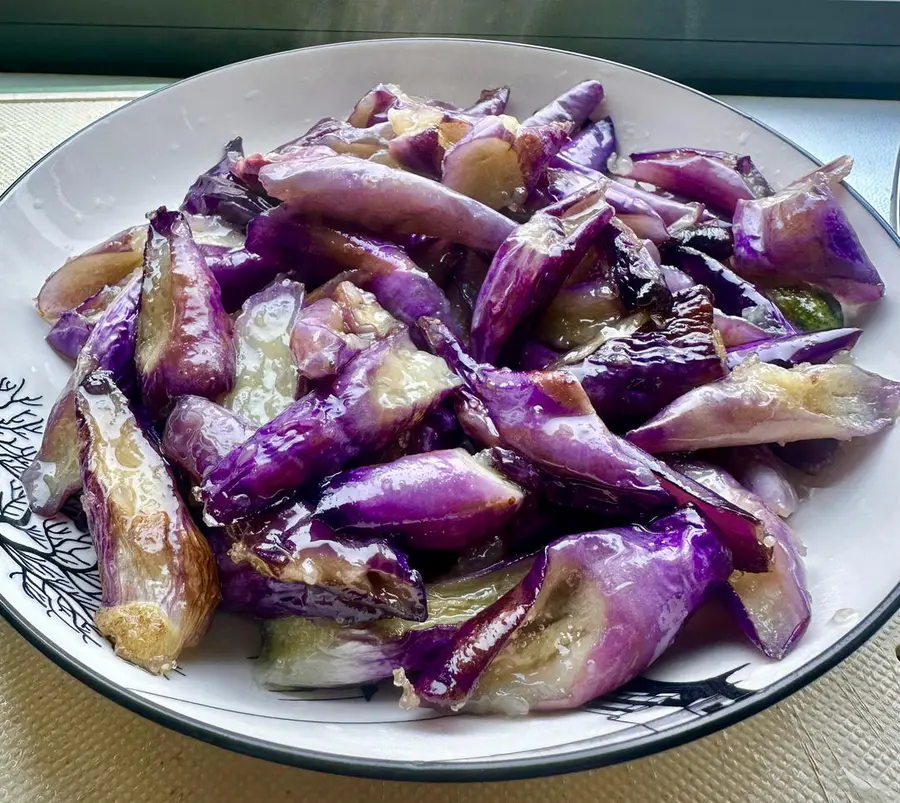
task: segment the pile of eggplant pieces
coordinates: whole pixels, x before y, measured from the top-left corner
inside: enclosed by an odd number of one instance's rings
[[[265,637],[257,676],[271,686],[327,687],[395,679],[403,706],[511,714],[576,707],[633,679],[662,654],[690,616],[713,597],[724,602],[741,632],[770,658],[781,658],[795,646],[811,618],[799,543],[784,520],[799,504],[785,465],[813,474],[832,461],[837,441],[879,432],[899,414],[900,385],[854,366],[845,355],[862,333],[843,326],[843,314],[880,299],[885,289],[834,194],[853,163],[845,156],[774,192],[748,156],[686,148],[621,156],[597,81],[582,82],[521,122],[506,114],[509,88],[486,90],[469,109],[380,85],[359,100],[347,121],[328,118],[271,153],[244,155],[240,138],[190,187],[179,212],[165,209],[70,261],[48,278],[36,301],[52,347],[75,362],[72,376],[52,410],[38,455],[22,478],[34,512],[51,516],[79,490],[98,557],[104,597],[95,624],[121,657],[157,674],[172,670],[183,648],[198,643],[216,609],[259,618]]]

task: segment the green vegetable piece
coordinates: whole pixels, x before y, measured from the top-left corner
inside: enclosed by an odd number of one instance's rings
[[[816,332],[844,327],[843,311],[840,304],[831,294],[824,291],[805,288],[786,288],[774,288],[768,292],[769,297],[778,307],[791,324],[804,331]]]

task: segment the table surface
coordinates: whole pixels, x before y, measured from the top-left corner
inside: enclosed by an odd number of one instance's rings
[[[551,799],[575,803],[714,803],[891,803],[900,799],[900,667],[895,650],[900,641],[900,615],[860,651],[824,677],[782,703],[734,727],[681,748],[624,765],[576,775],[508,784],[432,785],[368,781],[312,773],[230,753],[159,727],[101,697],[46,660],[2,621],[0,631],[0,801],[156,803],[163,801],[347,801],[498,803]],[[857,157],[851,182],[887,219],[900,134],[900,102],[740,97],[725,99],[778,129],[824,161],[846,152]],[[119,82],[73,87],[38,79],[29,84],[0,78],[0,189],[5,189],[22,171],[67,136],[146,88],[148,82],[130,87]]]

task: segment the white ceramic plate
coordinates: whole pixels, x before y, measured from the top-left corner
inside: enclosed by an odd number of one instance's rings
[[[68,376],[68,367],[42,342],[46,330],[30,304],[44,277],[69,257],[134,222],[162,203],[177,205],[194,177],[216,160],[225,141],[240,133],[249,151],[266,149],[292,138],[324,115],[346,115],[356,99],[378,81],[395,82],[410,91],[468,104],[483,86],[511,85],[511,113],[523,116],[583,78],[602,79],[624,152],[688,144],[750,154],[776,187],[809,170],[815,162],[792,143],[741,113],[699,93],[653,75],[607,61],[536,47],[475,41],[422,39],[349,43],[273,55],[199,75],[126,106],[71,138],[24,175],[0,200],[0,333],[5,343],[0,366],[0,602],[8,620],[49,657],[94,688],[151,719],[191,735],[250,754],[316,769],[386,778],[484,780],[532,776],[594,767],[655,752],[721,728],[773,703],[826,671],[863,642],[900,606],[900,545],[895,524],[900,516],[900,431],[846,448],[837,467],[791,521],[809,547],[808,572],[815,607],[810,629],[792,655],[777,664],[735,639],[685,637],[637,685],[574,712],[517,719],[443,716],[401,711],[390,686],[323,693],[272,693],[252,684],[251,660],[259,648],[256,624],[221,616],[203,645],[184,657],[183,672],[158,679],[117,659],[89,624],[100,594],[89,539],[66,520],[27,518],[17,477],[37,445],[44,415]],[[888,284],[888,297],[868,322],[856,354],[862,366],[899,378],[898,238],[860,198],[842,189],[841,198],[861,239]]]

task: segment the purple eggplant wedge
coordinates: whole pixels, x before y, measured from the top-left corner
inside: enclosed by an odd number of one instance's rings
[[[828,438],[843,440],[875,434],[890,425],[900,413],[900,384],[848,364],[801,365],[788,369],[751,359],[737,366],[727,378],[692,390],[673,402],[647,423],[628,433],[628,439],[644,450],[653,453],[670,452]]]
[[[572,136],[569,142],[562,147],[551,161],[551,166],[574,170],[587,169],[606,173],[610,158],[617,152],[617,146],[614,125],[610,116],[598,121],[590,123],[580,131]]]
[[[568,138],[565,127],[558,124],[530,127],[522,126],[510,131],[507,120],[502,118],[484,118],[444,154],[441,170],[441,180],[444,185],[493,209],[520,209],[546,167]]]
[[[398,100],[397,87],[391,85],[379,84],[368,92],[357,102],[348,118],[350,125],[359,128],[368,128],[373,125],[387,121],[387,111],[395,105]]]
[[[224,407],[202,397],[182,396],[175,403],[167,419],[162,440],[162,451],[170,463],[182,470],[195,485],[201,483],[208,472],[229,452],[247,440],[255,429],[249,422]]]
[[[317,299],[297,315],[291,335],[290,344],[294,362],[301,376],[313,380],[317,380],[336,375],[354,357],[376,342],[404,329],[403,325],[380,305],[374,295],[365,291],[348,281],[340,281],[325,295],[326,284],[316,291]]]
[[[440,180],[443,162],[446,150],[440,130],[436,127],[428,127],[424,129],[413,131],[395,136],[390,140],[387,151],[390,158],[398,165],[405,169],[435,180]]]
[[[660,267],[640,237],[620,219],[613,217],[602,238],[613,281],[617,285],[621,302],[630,310],[646,308],[657,311],[668,309],[671,303],[671,294],[666,285]]]
[[[219,574],[228,574],[222,583],[223,605],[229,610],[247,613],[260,618],[283,616],[312,616],[353,623],[389,617],[417,621],[426,618],[426,600],[421,576],[408,562],[404,554],[384,540],[375,538],[358,539],[347,535],[338,536],[325,524],[311,517],[309,510],[300,502],[257,516],[225,528],[231,543],[226,556],[218,556]]]
[[[739,201],[750,201],[772,195],[772,189],[749,157],[724,152],[689,148],[677,148],[669,150],[630,154],[630,169],[626,177],[636,181],[652,184],[658,188],[684,198],[698,201],[731,217]]]
[[[468,116],[477,117],[498,116],[504,114],[510,98],[510,88],[505,86],[495,88],[482,90],[478,101],[470,107],[463,109],[463,113]]]
[[[558,123],[568,124],[573,131],[579,129],[592,115],[604,98],[604,90],[600,82],[595,80],[586,80],[566,91],[529,117],[522,121],[522,125],[528,127]]]
[[[35,301],[38,313],[49,323],[54,323],[64,312],[74,310],[81,304],[107,287],[123,281],[128,275],[141,266],[142,255],[147,237],[147,225],[131,227],[114,235],[104,242],[69,260],[46,279]]]
[[[495,251],[516,226],[511,221],[480,203],[420,176],[346,155],[337,154],[329,148],[318,146],[297,150],[278,158],[260,169],[259,179],[269,194],[289,204],[295,214],[318,215],[363,226],[374,231],[391,231],[402,234],[424,234],[450,240],[479,250]]]
[[[471,352],[479,361],[495,361],[516,327],[524,319],[550,302],[585,255],[592,242],[607,225],[613,214],[611,207],[601,200],[594,203],[589,200],[560,217],[540,211],[513,233],[496,253],[480,290],[473,313],[470,341]]]
[[[238,136],[225,145],[222,158],[211,168],[199,176],[189,189],[180,207],[186,214],[218,217],[244,231],[251,220],[276,205],[276,201],[257,192],[235,176],[232,171],[233,166],[244,156],[242,139]]]
[[[664,261],[684,272],[696,282],[707,286],[712,293],[716,307],[726,314],[739,316],[775,335],[791,334],[794,330],[776,305],[753,285],[713,258],[702,252],[685,246],[673,246],[663,250]]]
[[[329,118],[324,118],[313,125],[304,135],[276,149],[275,153],[284,153],[300,147],[319,145],[328,147],[338,153],[345,153],[363,159],[372,158],[375,154],[387,150],[394,133],[391,124],[386,121],[363,128],[356,127],[347,122]]]
[[[72,310],[66,310],[61,313],[46,336],[47,343],[62,356],[75,361],[93,329],[104,314],[107,309],[140,272],[137,268],[119,283],[106,286]]]
[[[679,245],[699,251],[721,262],[730,259],[733,254],[733,236],[730,224],[717,220],[685,228],[673,234],[674,241]]]
[[[725,583],[732,570],[731,557],[713,528],[692,508],[684,508],[647,526],[632,526],[566,536],[545,547],[523,580],[500,599],[463,624],[453,637],[433,653],[431,661],[419,672],[396,671],[395,683],[404,689],[401,705],[408,708],[423,706],[452,711],[497,712],[519,716],[531,711],[575,708],[626,683],[652,664],[669,646],[690,614],[697,610],[713,590]]]
[[[769,571],[765,573],[749,574],[735,571],[722,591],[727,605],[732,610],[743,633],[770,658],[781,659],[791,651],[808,627],[811,614],[811,599],[806,587],[805,573],[801,556],[805,551],[788,526],[776,516],[760,498],[743,487],[724,470],[701,462],[676,461],[675,466],[683,473],[739,507],[746,510],[763,521],[773,548]]]
[[[257,680],[269,687],[329,688],[375,682],[390,677],[395,669],[403,667],[414,672],[427,665],[433,651],[454,634],[462,624],[493,603],[521,581],[531,564],[529,560],[521,560],[489,572],[431,583],[426,586],[428,602],[428,618],[423,622],[395,619],[384,619],[355,627],[338,625],[328,620],[288,617],[267,620],[263,624],[263,648],[254,673]]]
[[[789,335],[751,343],[729,349],[725,359],[729,370],[753,357],[765,363],[771,363],[785,367],[790,367],[805,363],[813,363],[818,364],[827,362],[838,353],[852,350],[862,333],[862,329],[844,328],[823,331]]]
[[[700,224],[721,222],[711,216],[700,203],[686,203],[662,195],[658,195],[611,178],[598,171],[583,167],[575,169],[571,165],[567,168],[551,167],[545,169],[528,201],[527,207],[531,210],[543,209],[555,203],[564,202],[568,197],[584,191],[602,191],[605,199],[616,210],[617,216],[626,218],[629,226],[641,231],[641,235],[661,244],[683,231],[693,230]]]
[[[407,456],[386,464],[353,469],[330,478],[320,486],[315,515],[339,531],[365,535],[396,535],[404,543],[417,549],[460,551],[484,541],[501,531],[519,510],[524,499],[523,491],[488,465],[486,460],[471,456],[462,448]]]
[[[725,469],[748,491],[756,495],[770,510],[783,518],[789,517],[798,509],[800,501],[797,491],[785,472],[784,463],[778,460],[768,446],[750,446],[719,450],[710,454],[710,459]]]
[[[578,379],[604,423],[615,431],[624,431],[644,422],[668,404],[691,389],[722,378],[725,374],[724,351],[714,327],[713,309],[709,290],[699,286],[674,295],[672,312],[656,324],[649,324],[628,337],[617,337],[606,342],[579,364],[568,366],[568,370]]]
[[[425,318],[420,324],[432,349],[463,379],[475,402],[471,419],[457,411],[462,427],[472,426],[472,435],[487,445],[498,445],[517,452],[550,477],[544,490],[553,501],[566,506],[584,507],[608,516],[643,516],[691,503],[720,530],[733,554],[737,568],[748,571],[764,571],[769,550],[762,543],[762,523],[610,432],[597,415],[580,383],[567,371],[518,372],[477,363],[439,322]]]
[[[157,675],[172,671],[182,650],[196,644],[205,632],[220,597],[212,552],[180,497],[169,468],[146,435],[110,374],[99,370],[89,376],[74,390],[80,467],[84,489],[82,502],[96,550],[103,595],[94,621],[98,631],[112,642],[117,655]]]
[[[764,329],[740,316],[727,315],[719,310],[715,310],[714,315],[716,328],[726,348],[739,347],[769,339],[771,335]]]
[[[290,348],[297,371],[302,378],[315,381],[337,374],[350,360],[369,346],[370,342],[349,332],[345,324],[341,307],[331,298],[322,298],[301,310],[296,316],[290,336]]]
[[[341,232],[320,224],[310,223],[293,217],[289,209],[281,208],[255,219],[249,227],[246,250],[257,255],[258,260],[245,261],[229,273],[228,286],[252,287],[263,277],[283,273],[303,283],[307,289],[312,289],[330,281],[336,282],[348,278],[373,293],[388,311],[407,325],[412,325],[423,315],[433,316],[453,325],[452,310],[443,292],[431,278],[416,266],[401,247],[371,236]],[[242,282],[238,274],[241,266],[247,278]]]
[[[35,458],[22,475],[21,480],[31,508],[36,513],[47,516],[56,514],[69,496],[81,487],[75,431],[75,390],[86,377],[99,368],[108,371],[124,390],[132,391],[136,383],[134,360],[138,314],[141,292],[141,276],[137,274],[105,311],[93,329],[78,356],[72,376],[49,413],[41,445]]]
[[[292,356],[290,341],[296,317],[303,304],[304,296],[303,286],[284,278],[248,299],[234,325],[236,352],[234,385],[223,401],[223,405],[256,426],[266,423],[292,404],[298,396],[300,378]]]
[[[152,415],[162,415],[176,397],[183,395],[197,395],[213,399],[229,392],[234,384],[235,354],[231,322],[222,305],[220,290],[192,236],[184,215],[161,208],[151,216],[150,233],[145,250],[142,292],[135,357],[145,406]]]
[[[351,622],[366,621],[387,616],[416,619],[425,618],[425,605],[420,576],[410,567],[404,555],[382,539],[336,536],[327,526],[312,519],[310,509],[298,501],[272,512],[259,515],[222,530],[210,530],[209,537],[218,563],[224,609],[264,618],[272,616],[319,616]],[[181,397],[170,414],[163,437],[163,449],[167,458],[198,485],[212,468],[253,433],[253,427],[221,406],[200,397]]]
[[[287,501],[306,484],[335,472],[361,454],[381,449],[400,432],[416,424],[460,383],[442,360],[416,349],[405,332],[398,332],[366,350],[348,364],[330,388],[315,389],[258,430],[243,444],[231,452],[208,474],[203,487],[206,514],[212,521],[227,524]]]
[[[741,275],[773,285],[811,284],[829,291],[841,302],[852,306],[875,302],[884,295],[884,284],[830,187],[830,175],[822,168],[770,197],[739,202],[734,215],[734,269]]]

